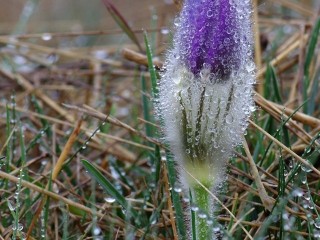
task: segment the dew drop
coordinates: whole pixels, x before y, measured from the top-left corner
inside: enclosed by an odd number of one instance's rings
[[[9,200],[7,203],[10,210],[10,211],[14,211],[15,209],[15,208],[11,202]]]
[[[304,199],[308,201],[311,199],[310,195],[311,194],[307,193],[304,195]]]
[[[301,167],[302,171],[306,172],[307,173],[311,172],[312,170],[309,166],[302,164]]]
[[[207,218],[207,214],[205,212],[201,211],[198,212],[198,217],[201,219],[206,219]]]
[[[306,184],[307,182],[307,178],[304,174],[304,176],[302,176],[301,181],[302,184]]]
[[[161,30],[161,34],[165,35],[169,34],[169,29],[167,28],[162,28]]]
[[[206,225],[210,225],[209,226],[213,224],[213,220],[210,218],[208,218],[206,222],[208,224]]]
[[[207,13],[207,17],[209,17],[209,18],[213,16],[213,11],[212,10],[208,10]]]
[[[114,203],[115,202],[115,198],[109,197],[105,197],[104,200],[109,203]]]
[[[195,212],[199,211],[199,207],[195,204],[191,204],[191,210]]]
[[[41,37],[43,39],[41,40],[48,41],[52,39],[52,35],[49,33],[43,33]]]
[[[93,230],[93,235],[97,236],[98,235],[102,232],[101,231],[100,227],[95,227]]]
[[[176,183],[173,189],[174,191],[178,193],[182,192],[182,190],[181,186],[180,186],[177,184]]]
[[[302,204],[303,208],[307,209],[309,206],[309,205],[307,201],[303,201]]]
[[[320,237],[320,231],[314,231],[314,238],[319,239]]]
[[[232,124],[234,120],[233,116],[230,114],[229,113],[226,117],[226,123],[228,124]]]
[[[307,154],[311,152],[311,147],[308,147],[305,151]]]
[[[249,109],[252,113],[253,112],[256,110],[255,106],[250,106]]]
[[[255,68],[255,64],[252,62],[250,62],[245,66],[247,71],[250,72],[252,72]]]
[[[216,233],[220,232],[220,227],[218,226],[214,227],[213,226],[213,231]]]
[[[183,202],[188,203],[190,202],[190,199],[187,197],[183,197],[182,201],[183,199]]]
[[[17,231],[22,231],[23,229],[23,225],[20,223],[18,223]]]
[[[319,217],[317,218],[316,218],[314,222],[314,226],[318,229],[320,229],[320,217]]]
[[[174,21],[174,25],[177,27],[181,26],[180,25],[180,22],[178,18],[177,17]]]

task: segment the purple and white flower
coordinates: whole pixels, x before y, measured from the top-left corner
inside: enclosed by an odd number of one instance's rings
[[[252,59],[251,7],[249,0],[185,0],[184,6],[180,15],[175,21],[175,32],[173,47],[167,55],[165,66],[166,70],[161,79],[159,86],[158,108],[164,123],[165,138],[170,145],[171,149],[179,168],[184,168],[191,173],[207,186],[212,188],[220,182],[225,174],[225,165],[235,146],[241,143],[242,136],[248,125],[247,121],[254,108],[252,93],[253,85],[255,81],[255,66]],[[193,182],[184,172],[180,171],[181,180],[186,188],[192,186]]]
[[[195,203],[203,210],[211,215],[213,207],[209,197],[194,179],[195,178],[212,191],[217,190],[217,186],[224,181],[226,164],[231,155],[234,148],[241,143],[243,134],[248,126],[248,120],[254,108],[253,96],[253,85],[255,81],[255,67],[252,58],[251,8],[249,0],[185,0],[181,14],[175,21],[175,33],[173,47],[167,55],[164,73],[159,84],[158,107],[159,114],[163,120],[165,139],[169,144],[177,165],[180,180],[186,190],[190,189]],[[199,217],[196,221],[198,239],[210,239],[212,235],[204,220]],[[190,177],[186,172],[192,174],[194,178]]]

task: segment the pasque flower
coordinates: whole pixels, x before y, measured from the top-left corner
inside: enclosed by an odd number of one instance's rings
[[[210,212],[212,207],[209,202],[205,207],[201,199],[209,200],[199,190],[196,182],[186,174],[186,170],[212,191],[217,190],[217,186],[224,180],[226,163],[234,148],[241,143],[242,136],[248,125],[247,121],[254,108],[252,97],[252,86],[255,81],[254,72],[255,68],[252,58],[252,39],[250,15],[251,11],[250,0],[185,0],[181,13],[175,21],[175,31],[173,47],[167,55],[164,73],[159,84],[158,109],[162,119],[165,138],[169,145],[176,161],[181,183],[194,194],[194,201]],[[204,231],[202,239],[208,239],[208,232]]]

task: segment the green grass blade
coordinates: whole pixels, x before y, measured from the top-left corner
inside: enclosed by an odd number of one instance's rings
[[[28,29],[28,24],[30,20],[35,12],[39,3],[40,3],[40,0],[30,0],[28,1],[24,1],[24,6],[19,17],[19,19],[14,29],[13,34],[21,34],[26,32],[26,29]]]
[[[152,29],[156,29],[159,25],[159,24],[156,8],[153,7],[151,11],[151,21],[150,28]],[[152,52],[154,52],[156,49],[157,40],[157,36],[158,32],[156,31],[152,31],[151,34],[151,42],[150,40],[151,44],[150,43]]]
[[[311,91],[311,95],[308,102],[308,113],[309,115],[313,115],[316,108],[317,102],[316,98],[319,90],[320,72],[320,68],[318,68],[314,77],[312,86]]]
[[[61,203],[61,205],[60,203],[62,210],[63,208],[62,212],[62,216],[63,232],[62,239],[64,240],[68,240],[69,238],[69,234],[68,227],[70,223],[69,220],[69,215],[67,210],[67,206]]]
[[[19,126],[20,134],[19,139],[21,159],[21,163],[22,169],[21,167],[23,178],[24,180],[28,181],[29,179],[28,172],[26,168],[25,170],[26,161],[27,163],[26,149],[24,139],[24,135],[21,124]],[[26,210],[27,208],[26,217],[26,224],[29,226],[32,220],[33,215],[32,214],[30,210],[31,208],[31,200],[30,189],[26,188],[23,192],[25,197],[24,202]]]
[[[300,109],[307,103],[306,101],[304,102],[290,114],[286,120],[282,122],[280,127],[273,135],[273,137],[278,138],[281,129],[285,128],[286,123],[290,120],[295,113],[299,111],[299,109]],[[266,157],[267,153],[268,153],[271,146],[273,142],[271,141],[270,141],[263,155],[261,162],[263,162],[263,161]],[[262,165],[261,163],[260,165]]]
[[[171,190],[171,195],[176,214],[176,220],[177,230],[179,235],[179,239],[183,240],[187,240],[186,230],[182,208],[182,206],[179,194],[173,190],[173,187]],[[177,180],[176,178],[176,174],[175,165],[173,160],[169,153],[167,153],[167,163],[168,175],[169,181],[171,186],[174,186]]]
[[[310,39],[307,50],[305,63],[304,67],[304,71],[306,76],[309,76],[309,71],[312,60],[314,56],[315,50],[317,44],[320,31],[320,16],[317,20],[315,25],[312,31]],[[306,87],[308,87],[308,82]]]
[[[10,112],[8,105],[6,107],[6,138],[9,139],[10,139],[6,147],[6,154],[5,169],[4,167],[5,171],[6,172],[8,173],[10,169],[10,165],[12,160],[12,147],[11,132],[10,115],[11,115]],[[8,180],[4,180],[5,182],[5,189],[8,189]],[[5,196],[7,195],[6,193]]]
[[[272,65],[268,64],[267,68],[267,72],[269,72],[269,76],[271,81],[274,95],[273,96],[273,100],[279,103],[283,102],[282,101],[281,95],[280,93],[278,81],[274,67]]]
[[[126,34],[138,47],[141,52],[142,50],[141,46],[135,34],[130,27],[125,19],[113,4],[108,0],[102,0],[108,11],[111,15],[118,25]]]
[[[308,98],[308,94],[307,91],[309,87],[310,81],[310,67],[315,54],[315,51],[318,40],[318,38],[320,30],[320,18],[318,18],[314,27],[312,31],[311,35],[306,54],[306,57],[304,66],[304,70],[303,89],[303,99],[305,102]],[[310,110],[308,105],[307,105],[305,106],[304,107],[304,111],[306,114],[310,114]]]
[[[155,169],[155,183],[157,184],[160,178],[161,168],[161,158],[160,147],[156,145],[155,148],[155,152],[154,150],[155,156],[155,163],[154,161]]]
[[[148,91],[145,77],[142,74],[141,76],[141,82],[142,98],[142,102],[144,119],[149,122],[152,122],[153,120],[150,114],[150,101],[147,96]],[[146,125],[145,123],[146,134],[148,137],[152,137],[154,133],[153,128],[153,126],[147,123]]]
[[[192,240],[197,240],[196,222],[196,215],[194,210],[193,212],[190,208],[191,220],[191,228],[192,236]],[[191,191],[189,191],[190,203],[194,202],[193,201],[192,195]]]
[[[148,39],[147,33],[144,34],[144,38],[146,49],[146,51],[148,63],[149,71],[151,79],[152,88],[153,96],[156,97],[157,97],[158,93],[157,84],[157,79],[158,79],[157,75],[153,62],[153,56],[150,45]]]
[[[122,207],[128,211],[130,211],[132,216],[136,219],[140,217],[138,215],[137,213],[134,209],[130,208],[130,206],[126,200],[121,193],[118,192],[118,191],[108,179],[104,177],[98,169],[92,164],[88,161],[86,160],[82,160],[82,164],[83,164],[85,168],[91,176],[92,177],[98,182],[107,193],[108,194],[116,200]]]
[[[279,191],[278,197],[283,198],[285,197],[285,166],[284,161],[282,156],[280,156],[279,163],[278,181],[278,193]],[[280,228],[279,234],[279,238],[280,240],[284,239],[284,226],[285,224],[283,219],[282,217],[283,211],[282,209],[280,216],[279,228]],[[281,152],[281,149],[280,150]]]
[[[46,134],[48,138],[51,138],[52,136],[52,131],[50,127],[49,127],[50,125],[47,119],[43,118],[40,118],[41,123]],[[32,95],[31,100],[36,111],[38,113],[42,115],[45,115],[43,109],[39,103],[37,99],[34,95]]]
[[[145,239],[153,223],[158,221],[159,218],[162,210],[166,202],[166,198],[163,198],[160,204],[153,212],[149,219],[147,226],[144,228],[146,229],[144,234],[141,238],[141,239]],[[155,234],[154,232],[153,234]]]

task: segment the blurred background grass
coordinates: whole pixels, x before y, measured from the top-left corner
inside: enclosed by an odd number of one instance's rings
[[[21,33],[34,33],[57,32],[76,32],[96,30],[113,30],[118,29],[117,24],[107,12],[99,0],[94,0],[90,1],[84,0],[77,1],[69,0],[59,0],[55,1],[45,0],[15,0],[11,1],[2,1],[0,12],[0,34]],[[152,27],[162,27],[170,25],[172,18],[177,12],[172,0],[159,1],[155,0],[136,0],[134,1],[126,0],[113,1],[114,6],[121,11],[121,13],[126,19],[129,25],[134,29],[145,29],[149,28],[153,18],[157,18],[157,25]],[[111,44],[118,41],[116,37],[105,39],[105,43]]]

